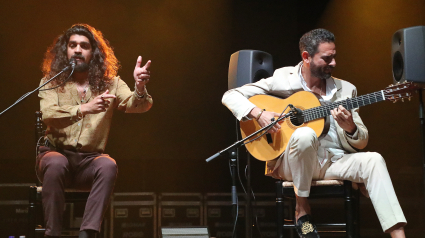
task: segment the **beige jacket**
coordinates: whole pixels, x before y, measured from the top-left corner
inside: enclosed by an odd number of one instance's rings
[[[222,103],[231,110],[235,117],[239,120],[247,120],[246,115],[256,106],[247,99],[255,95],[264,94],[276,96],[282,98],[286,98],[299,91],[303,91],[300,79],[298,75],[299,69],[302,63],[300,63],[294,67],[286,67],[277,69],[271,77],[263,79],[257,82],[245,85],[241,87],[229,90],[224,95],[222,99]],[[367,146],[368,138],[368,132],[359,115],[359,108],[351,110],[355,124],[357,125],[357,130],[354,137],[351,139],[337,123],[336,124],[339,139],[343,148],[349,153],[353,153]],[[354,85],[346,81],[335,78],[333,79],[337,88],[337,91],[331,101],[333,102],[357,96],[357,91]]]
[[[43,114],[43,121],[48,127],[46,133],[48,139],[56,148],[75,150],[83,152],[97,152],[101,153],[104,151],[107,141],[114,109],[118,109],[127,113],[139,113],[147,111],[151,108],[153,102],[151,97],[145,90],[145,96],[140,99],[130,89],[125,82],[118,77],[114,77],[112,85],[109,88],[109,94],[115,95],[116,99],[107,99],[111,101],[110,107],[104,112],[96,114],[87,114],[82,119],[78,118],[77,113],[81,103],[75,83],[71,81],[66,83],[63,90],[59,88],[45,91],[40,91],[38,95],[40,99],[40,108]],[[89,101],[96,97],[88,88],[85,99]],[[42,88],[51,88],[50,83]],[[45,81],[42,79],[40,85]]]

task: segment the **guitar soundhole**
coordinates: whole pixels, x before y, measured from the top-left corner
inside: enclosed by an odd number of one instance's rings
[[[304,122],[304,118],[302,114],[302,113],[302,112],[295,115],[290,116],[290,120],[293,125],[296,126],[301,126]]]

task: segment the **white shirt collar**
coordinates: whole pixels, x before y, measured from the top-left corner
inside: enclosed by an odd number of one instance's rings
[[[330,77],[326,79],[326,95],[322,96],[320,97],[322,97],[324,101],[328,101],[333,97],[337,90],[337,88],[333,79],[331,78],[333,77]],[[300,78],[302,87],[306,91],[311,92],[313,91],[309,88],[308,87],[303,77],[301,72],[303,65],[302,63],[300,67],[299,66],[299,70],[298,74]]]

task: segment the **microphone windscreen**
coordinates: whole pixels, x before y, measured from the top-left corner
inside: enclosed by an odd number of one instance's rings
[[[71,58],[69,61],[69,64],[74,68],[76,64],[76,62],[75,58]]]

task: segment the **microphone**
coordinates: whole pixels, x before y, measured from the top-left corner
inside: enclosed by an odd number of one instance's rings
[[[69,62],[69,63],[73,69],[75,68],[76,64],[76,59],[75,58],[71,58]]]
[[[75,58],[71,58],[68,63],[68,66],[67,66],[61,71],[65,71],[71,68],[74,69],[76,65],[76,60]]]

